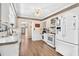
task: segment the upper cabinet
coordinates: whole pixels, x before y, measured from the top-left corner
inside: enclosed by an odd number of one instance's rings
[[[46,21],[42,22],[43,29],[44,28],[46,28]]]
[[[52,18],[50,21],[50,28],[55,28],[55,25],[57,17],[56,18]]]

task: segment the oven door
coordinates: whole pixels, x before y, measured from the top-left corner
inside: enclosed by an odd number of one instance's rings
[[[48,37],[48,43],[51,45],[55,47],[55,38],[54,34],[50,35]]]

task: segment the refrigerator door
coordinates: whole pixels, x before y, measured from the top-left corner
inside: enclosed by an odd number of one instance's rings
[[[62,20],[61,28],[63,40],[71,43],[78,44],[78,36],[77,23],[78,23],[77,20],[78,20],[77,17],[72,16],[74,15],[67,15],[69,16],[65,16]]]
[[[56,51],[65,56],[78,56],[78,45],[75,45],[71,44],[58,40],[56,40]]]

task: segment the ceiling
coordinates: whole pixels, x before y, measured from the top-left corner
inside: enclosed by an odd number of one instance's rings
[[[15,11],[16,9],[17,16],[24,17],[34,18],[38,19],[42,19],[46,17],[57,10],[58,10],[65,7],[66,6],[72,3],[14,3]],[[40,15],[38,16],[35,15],[37,9],[41,9],[39,10],[40,12],[39,11]]]

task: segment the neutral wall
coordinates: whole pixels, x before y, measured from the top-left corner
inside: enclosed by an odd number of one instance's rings
[[[7,3],[1,3],[1,18],[2,22],[8,22],[9,20],[9,4]]]

